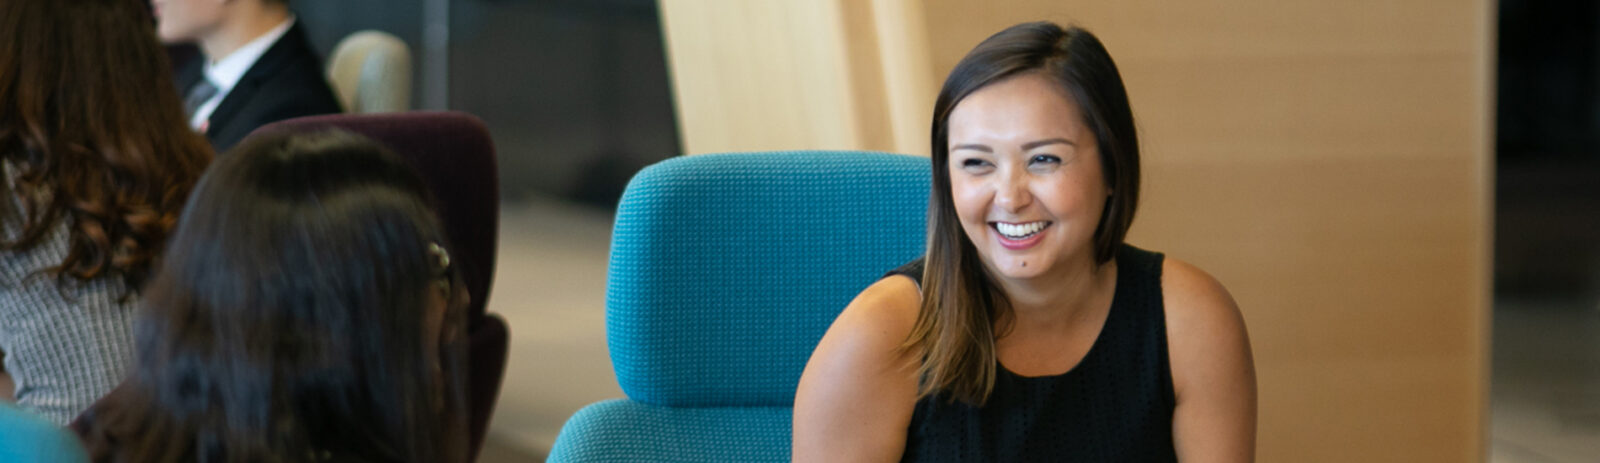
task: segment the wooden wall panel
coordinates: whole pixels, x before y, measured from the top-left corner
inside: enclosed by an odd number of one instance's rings
[[[662,0],[659,4],[668,51],[683,152],[693,154],[710,152],[810,148],[850,149],[863,144],[854,103],[860,98],[851,87],[847,26],[841,2]]]
[[[714,0],[660,0],[684,153],[691,154],[736,151],[799,149],[858,149],[927,154],[928,122],[937,88],[919,0],[718,1]]]
[[[888,149],[897,152],[929,156],[931,114],[942,80],[942,73],[936,72],[932,64],[932,51],[929,46],[928,24],[921,0],[872,0],[872,11],[878,48],[882,57],[880,75],[884,80],[885,93],[882,100],[874,107],[888,114],[892,143]],[[851,48],[867,48],[858,43]]]

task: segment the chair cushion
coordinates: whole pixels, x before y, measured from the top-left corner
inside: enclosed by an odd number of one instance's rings
[[[0,462],[16,463],[45,462],[88,462],[88,456],[77,438],[65,429],[50,423],[42,418],[4,402],[0,402]]]
[[[831,322],[856,294],[885,273],[923,253],[930,167],[928,158],[879,153],[806,151],[688,156],[668,160],[645,169],[632,180],[619,205],[614,227],[607,296],[607,338],[619,383],[630,399],[650,404],[672,406],[791,406],[798,378],[810,354]]]
[[[576,413],[561,430],[547,462],[788,462],[790,457],[792,411],[786,407],[680,408],[654,406],[630,400],[611,400],[590,405]]]

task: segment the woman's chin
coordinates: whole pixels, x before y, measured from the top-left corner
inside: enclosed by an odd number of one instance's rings
[[[999,256],[999,258],[991,260],[990,270],[994,272],[996,277],[1000,279],[1021,281],[1036,278],[1044,274],[1047,266],[1043,259],[1033,256]]]

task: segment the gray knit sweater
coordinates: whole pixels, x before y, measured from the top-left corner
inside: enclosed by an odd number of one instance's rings
[[[23,252],[0,252],[0,351],[5,352],[4,369],[15,380],[17,404],[59,424],[65,425],[120,382],[131,359],[132,331],[136,298],[119,304],[124,286],[118,278],[100,278],[86,282],[70,279],[66,285],[58,287],[56,278],[38,271],[59,264],[67,253],[69,232],[67,223],[55,224],[33,248]],[[11,194],[11,199],[0,205],[0,227],[8,241],[21,234],[21,202],[17,195]],[[13,192],[11,169],[6,164],[3,192]]]

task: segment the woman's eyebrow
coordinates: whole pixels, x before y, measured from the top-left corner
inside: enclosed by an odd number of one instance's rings
[[[1043,146],[1054,144],[1063,144],[1076,147],[1075,143],[1064,138],[1053,138],[1024,143],[1021,147],[1022,151],[1028,151]]]

